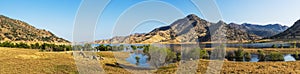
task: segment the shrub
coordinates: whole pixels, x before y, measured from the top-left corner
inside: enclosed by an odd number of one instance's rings
[[[120,45],[119,47],[118,45],[118,50],[124,50],[124,45]]]
[[[221,44],[221,45],[216,47],[216,48],[212,50],[210,59],[215,60],[224,60],[225,54],[226,56],[225,45]]]
[[[273,48],[277,48],[278,47],[277,44],[273,44],[272,46]]]
[[[134,45],[131,45],[132,50],[136,51],[135,50],[138,48]]]
[[[34,43],[36,44],[31,44],[30,47],[32,49],[40,49],[40,47],[39,43]]]
[[[12,43],[7,41],[6,41],[0,44],[1,47],[11,47],[12,48],[16,46]]]
[[[284,61],[284,55],[280,53],[276,52],[271,52],[270,54],[266,56],[266,60],[271,61]]]
[[[136,61],[136,64],[139,64],[140,57],[138,56],[135,57]]]
[[[241,48],[237,49],[239,50],[234,51],[236,60],[238,61],[242,61],[244,56],[244,50]]]
[[[299,54],[297,50],[295,55],[297,55],[295,57],[297,60],[300,59],[299,56]]]
[[[246,58],[244,59],[248,61],[251,60],[251,53],[249,52],[245,52],[244,57]]]
[[[259,56],[259,61],[265,61],[266,59],[266,57],[265,59],[266,55],[263,50],[258,50]]]
[[[174,52],[167,48],[164,48],[151,46],[149,52],[149,57],[148,55],[149,63],[150,65],[157,68],[160,66],[165,65],[163,64],[174,62],[175,59],[176,61],[176,54]]]
[[[298,51],[296,51],[295,54],[291,55],[297,60],[299,60],[300,59]]]
[[[176,56],[175,52],[171,51],[171,49],[165,48],[162,49],[167,53],[166,57],[166,61],[173,61],[176,57]]]
[[[298,43],[294,42],[293,47],[296,48],[297,48],[297,44]]]
[[[143,53],[149,53],[150,45],[144,45],[143,48]]]
[[[187,49],[183,51],[183,55],[182,59],[185,60],[190,60],[191,58],[194,59],[208,59],[209,57],[209,55],[207,51],[203,49],[197,48],[193,48],[195,49]],[[177,57],[179,58],[178,55]]]
[[[30,47],[26,44],[21,42],[22,43],[17,43],[16,42],[15,47],[20,48],[28,48]]]
[[[229,51],[228,53],[227,51],[226,57],[227,59],[233,61],[235,57],[234,51]]]
[[[207,51],[203,49],[200,49],[200,58],[205,59],[209,59],[209,55]]]
[[[176,61],[180,61],[181,59],[181,53],[176,53]]]
[[[101,45],[94,47],[98,50],[103,51],[107,51],[106,48],[107,47],[102,44],[99,44]]]

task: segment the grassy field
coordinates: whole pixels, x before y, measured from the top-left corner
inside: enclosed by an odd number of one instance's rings
[[[274,73],[285,74],[299,74],[300,72],[300,61],[292,62],[238,62],[224,61],[221,73],[236,73],[240,74],[251,73],[257,74],[258,73],[265,73],[270,74]],[[129,70],[129,71],[122,68],[111,66],[107,66],[103,64],[107,63],[112,64],[117,61],[112,57],[114,56],[113,52],[101,52],[97,54],[99,54],[103,56],[103,57],[107,57],[106,60],[102,60],[102,62],[104,69],[107,72],[105,73],[115,74],[119,74],[117,73],[124,74],[130,74],[130,72],[134,72],[135,71]],[[184,68],[185,67],[178,69],[180,63],[175,63],[165,66],[161,67],[156,70],[153,70],[149,71],[150,73],[163,74],[173,74],[177,73],[176,71]],[[190,62],[197,62],[196,69],[194,70],[196,73],[203,74],[207,72],[206,70],[209,69],[213,68],[208,66],[211,61],[207,60],[193,60],[195,61],[189,61],[184,64],[182,62],[181,65],[188,65],[189,63]],[[123,54],[121,53],[114,53],[117,54]],[[185,68],[189,69],[191,68],[187,67]],[[215,72],[210,72],[213,73]]]
[[[62,52],[40,52],[37,50],[30,49],[8,48],[0,48],[0,73],[3,74],[76,74],[78,73],[74,59],[70,53]],[[248,73],[265,73],[270,74],[268,73],[284,74],[288,73],[289,74],[300,74],[300,61],[292,62],[254,62],[256,63],[248,62],[238,62],[224,61],[221,73],[243,73],[241,74]],[[109,51],[105,52],[100,52],[96,54],[103,56],[104,60],[100,60],[99,62],[102,67],[107,74],[131,74],[135,72],[142,73],[171,74],[173,74],[177,71],[183,69],[189,69],[192,67],[187,67],[179,68],[179,63],[175,63],[164,66],[157,69],[149,70],[136,68],[132,68],[126,69],[119,66],[114,62],[118,61],[114,58],[117,54],[118,57],[125,57],[129,56],[122,52],[112,52]],[[189,65],[189,62],[197,62],[196,65],[192,65],[196,68],[194,71],[200,74],[206,73],[206,69],[211,69],[214,67],[207,67],[211,61],[207,60],[195,60],[193,61],[188,61],[185,63],[181,63],[181,65]],[[277,52],[281,50],[276,49]],[[292,49],[289,50],[292,51]]]
[[[72,54],[63,53],[43,52],[38,52],[38,50],[27,49],[13,48],[0,48],[0,64],[1,62],[0,69],[0,73],[3,74],[74,74],[79,73],[75,70],[77,69],[72,56],[70,55]]]

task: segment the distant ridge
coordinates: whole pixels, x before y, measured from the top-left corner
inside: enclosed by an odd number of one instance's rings
[[[292,26],[283,32],[278,34],[271,37],[269,38],[274,39],[300,39],[300,20],[296,21],[293,25],[294,26]]]
[[[157,28],[148,33],[140,34],[134,34],[127,36],[120,36],[114,37],[110,39],[104,40],[97,40],[96,43],[104,44],[108,44],[110,43],[114,44],[121,43],[143,43],[147,44],[150,43],[187,43],[204,42],[208,42],[215,39],[211,39],[214,38],[223,38],[229,41],[236,42],[254,41],[255,40],[261,39],[261,37],[251,33],[249,33],[240,29],[229,25],[222,21],[220,21],[217,23],[212,23],[200,18],[193,14],[191,14],[182,19],[180,19],[174,22],[170,25]]]
[[[236,28],[241,30],[246,31],[249,33],[251,33],[259,36],[264,38],[273,36],[282,32],[288,29],[289,28],[288,26],[284,26],[279,24],[274,24],[262,25],[252,24],[246,23],[239,25],[240,24],[230,23],[229,25]]]
[[[0,15],[0,41],[27,41],[32,42],[30,41],[37,42],[57,42],[68,43],[70,42],[62,38],[60,38],[56,36],[52,33],[43,29],[38,29],[32,26],[25,22],[19,20],[13,19],[10,18],[3,15]]]

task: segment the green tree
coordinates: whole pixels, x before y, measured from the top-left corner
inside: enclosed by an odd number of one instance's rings
[[[271,52],[270,54],[266,56],[266,59],[269,61],[284,61],[284,55],[280,53],[276,52]]]
[[[137,66],[138,65],[140,61],[139,62],[140,58],[141,57],[137,56],[135,57],[136,61]]]
[[[132,50],[136,51],[135,50],[138,48],[134,45],[131,45]]]
[[[245,52],[245,54],[244,55],[246,60],[249,61],[251,60],[251,53],[249,52]]]
[[[106,48],[107,47],[102,44],[98,45],[100,46],[94,47],[98,50],[103,51],[107,51]]]
[[[243,60],[244,52],[245,51],[241,48],[237,49],[239,50],[234,51],[236,60],[241,61]]]

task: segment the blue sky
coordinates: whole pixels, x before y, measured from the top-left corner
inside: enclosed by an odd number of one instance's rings
[[[77,11],[81,4],[81,0],[0,0],[0,14],[16,19],[24,21],[38,28],[48,30],[52,32],[58,36],[72,41],[73,26]],[[218,6],[222,16],[222,20],[228,23],[234,22],[239,24],[243,23],[247,23],[262,24],[262,25],[269,24],[273,24],[277,23],[285,25],[290,26],[296,21],[300,18],[300,9],[299,11],[300,4],[299,0],[216,0],[217,6]],[[117,21],[122,14],[127,10],[137,4],[145,0],[112,0],[104,10],[101,16],[99,17],[98,22],[96,29],[96,39],[105,39],[109,38],[113,36],[113,31]],[[174,7],[181,11],[183,15],[187,15],[192,13],[197,15],[201,18],[204,18],[193,3],[188,0],[163,0],[162,2]],[[157,27],[167,25],[178,19],[183,18],[182,16],[178,16],[174,17],[166,18],[167,22],[141,22],[142,25],[132,30],[132,33],[141,32],[148,32]],[[141,11],[137,11],[136,10],[137,14],[142,13],[155,13],[156,11],[151,12]],[[162,9],[160,8],[156,8],[153,5],[152,9]],[[167,13],[175,13],[174,11],[170,11]]]

